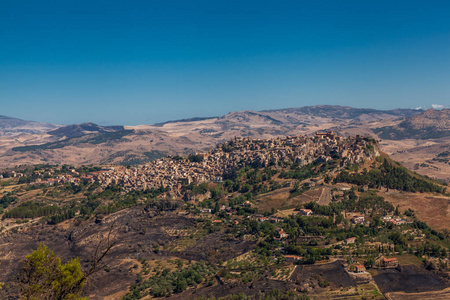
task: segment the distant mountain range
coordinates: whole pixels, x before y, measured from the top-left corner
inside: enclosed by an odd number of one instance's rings
[[[412,109],[381,110],[356,108],[344,106],[318,105],[313,106],[260,111],[249,111],[231,112],[225,115],[216,117],[201,117],[172,121],[151,125],[127,126],[102,126],[92,123],[75,124],[66,126],[35,122],[6,117],[0,117],[0,168],[22,164],[36,164],[40,163],[57,164],[120,164],[129,165],[145,163],[168,154],[186,154],[206,151],[225,141],[237,136],[259,139],[278,137],[290,135],[311,135],[320,130],[332,130],[343,136],[366,134],[377,136],[383,140],[424,139],[435,139],[450,136],[449,109],[427,111]],[[411,145],[385,143],[384,147],[393,153],[410,149]],[[441,141],[433,142],[445,146]]]
[[[215,117],[197,117],[186,119],[168,121],[151,125],[155,127],[163,127],[168,124],[181,123],[192,123],[210,120],[215,120],[219,123],[225,124],[235,118],[240,120],[249,121],[254,118],[256,118],[270,125],[292,125],[304,123],[303,116],[310,116],[340,120],[383,119],[387,116],[398,117],[411,117],[424,111],[420,109],[404,109],[382,110],[359,108],[355,108],[344,106],[319,105],[296,108],[291,108],[271,110],[266,110],[258,112],[253,111],[233,112],[223,116]],[[53,124],[30,121],[0,115],[0,135],[11,132],[18,133],[45,133],[60,138],[74,138],[89,134],[95,134],[113,132],[125,130],[124,126],[101,126],[91,122],[64,126],[64,125]],[[274,115],[285,115],[285,118],[277,119],[271,116]]]
[[[52,124],[36,122],[32,121],[28,121],[16,118],[0,115],[0,135],[22,133],[31,133],[31,134],[47,132],[48,131],[59,127],[60,126]]]
[[[269,121],[283,123],[281,121],[274,119],[270,119],[270,114],[274,113],[278,113],[300,115],[306,115],[324,118],[343,119],[350,119],[355,120],[362,117],[369,116],[375,118],[379,118],[379,116],[388,115],[398,117],[410,117],[425,111],[421,109],[405,109],[383,110],[379,110],[367,108],[354,108],[346,106],[332,105],[317,105],[315,106],[308,106],[297,108],[276,109],[270,110],[265,110],[258,112],[251,111],[233,112],[227,115],[219,117],[198,117],[186,119],[168,121],[166,122],[155,124],[155,126],[163,126],[172,123],[179,123],[194,122],[215,119],[225,119],[228,115],[239,114],[259,115],[269,119]],[[288,118],[286,122],[294,121]]]
[[[278,112],[293,113],[297,113],[315,116],[319,117],[341,119],[355,119],[359,118],[364,115],[371,115],[373,116],[385,114],[400,117],[408,117],[413,116],[424,111],[421,109],[405,109],[383,110],[379,110],[367,108],[354,108],[346,106],[330,105],[318,105],[314,106],[308,106],[297,108],[293,108],[270,110],[266,110],[262,112]]]

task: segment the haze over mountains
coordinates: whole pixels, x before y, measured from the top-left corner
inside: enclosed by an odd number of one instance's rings
[[[129,126],[100,126],[93,123],[87,123],[65,126],[27,121],[5,117],[0,118],[0,154],[2,158],[1,167],[9,167],[22,164],[36,164],[40,163],[55,164],[141,164],[169,154],[185,154],[205,151],[212,148],[217,144],[237,136],[259,139],[291,135],[310,135],[319,130],[332,130],[343,136],[369,134],[382,139],[381,148],[412,169],[442,179],[446,179],[448,165],[447,161],[431,161],[449,145],[450,124],[449,119],[449,109],[437,110],[431,109],[426,111],[413,109],[378,110],[341,106],[319,105],[306,107],[259,111],[249,111],[233,112],[223,116],[203,118],[201,117],[149,125]],[[428,159],[431,163],[425,163]]]
[[[0,136],[11,134],[35,133],[42,133],[60,127],[57,125],[32,121],[28,121],[6,116],[0,115]]]

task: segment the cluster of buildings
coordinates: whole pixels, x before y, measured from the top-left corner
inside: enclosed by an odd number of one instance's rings
[[[95,182],[95,178],[96,174],[109,171],[105,170],[97,172],[92,172],[87,175],[81,175],[77,170],[73,169],[69,169],[63,172],[60,167],[56,167],[55,169],[51,168],[46,170],[38,170],[33,172],[33,176],[38,176],[34,182],[30,182],[29,185],[38,184],[43,184],[51,186],[58,184],[63,184],[68,183],[77,185],[82,182],[88,182],[92,183]]]
[[[45,184],[51,186],[52,186],[59,183],[71,183],[78,184],[82,181],[81,180],[79,177],[75,177],[71,175],[61,175],[54,178],[50,178],[43,180],[39,178],[34,182],[37,184]]]
[[[364,225],[365,221],[365,216],[363,215],[355,215],[351,218],[351,222],[356,225],[356,224],[360,224]]]
[[[126,190],[142,190],[163,187],[176,193],[183,185],[192,183],[213,182],[221,181],[224,173],[249,165],[255,167],[264,167],[286,163],[295,163],[301,166],[306,165],[318,160],[323,161],[329,161],[343,157],[346,164],[351,164],[374,158],[377,154],[368,149],[369,138],[360,136],[344,138],[338,136],[331,132],[326,133],[318,133],[313,137],[302,136],[270,139],[266,140],[257,140],[246,138],[235,138],[230,141],[219,145],[213,150],[207,153],[197,154],[198,159],[194,161],[184,158],[167,157],[141,166],[131,168],[119,167],[93,175],[93,179],[105,186],[113,182],[121,186]]]
[[[272,217],[268,217],[257,215],[255,215],[255,219],[256,217],[259,222],[267,222],[278,223],[282,221],[284,220],[282,218]]]
[[[382,220],[386,223],[392,223],[394,225],[400,225],[412,223],[411,221],[407,221],[401,218],[395,218],[391,216],[387,216],[382,218]]]
[[[23,173],[12,171],[3,171],[1,172],[0,173],[0,179],[6,178],[10,178],[23,177],[24,175]]]
[[[389,216],[384,216],[386,217],[382,217],[382,221],[386,223],[390,223],[394,225],[398,225],[409,224],[413,222],[397,217]],[[366,224],[365,220],[365,216],[360,214],[355,214],[350,220],[354,225],[359,224],[363,225]]]

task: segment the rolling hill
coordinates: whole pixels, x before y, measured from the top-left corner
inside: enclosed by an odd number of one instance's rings
[[[358,135],[370,135],[382,138],[381,148],[411,169],[426,175],[447,180],[450,166],[437,157],[442,148],[448,147],[450,141],[445,137],[448,133],[448,110],[437,111],[433,110],[424,111],[411,109],[379,110],[326,105],[259,111],[247,111],[231,112],[225,115],[216,117],[201,117],[171,121],[150,125],[128,126],[100,126],[93,123],[76,124],[67,126],[52,125],[44,130],[34,133],[16,127],[14,135],[0,136],[0,155],[2,159],[0,167],[9,167],[22,164],[117,164],[130,165],[144,163],[168,154],[186,154],[205,151],[214,148],[217,144],[238,136],[259,139],[298,135],[310,135],[319,130],[331,130],[343,136]],[[427,144],[423,144],[423,137],[439,136],[439,139],[428,139]],[[8,122],[23,126],[20,120],[9,120]],[[429,152],[428,146],[437,149]]]
[[[57,129],[47,132],[49,134],[55,136],[59,138],[71,138],[78,137],[89,134],[100,133],[104,133],[121,131],[125,130],[123,126],[100,126],[94,123],[83,123],[81,124],[75,124],[67,126],[61,127]]]
[[[398,125],[381,127],[374,130],[380,137],[380,138],[393,140],[410,139],[435,139],[450,136],[450,109],[445,109],[439,110],[431,109],[407,118]]]
[[[59,127],[59,125],[56,125],[47,123],[43,123],[32,121],[28,121],[16,118],[0,115],[0,136],[6,135],[23,134],[41,134]]]

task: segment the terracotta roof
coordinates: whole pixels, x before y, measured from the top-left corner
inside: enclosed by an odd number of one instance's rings
[[[397,258],[384,258],[384,261],[389,261],[387,262],[393,261],[397,261]]]
[[[291,255],[285,255],[285,258],[290,258],[299,260],[301,258],[299,256]]]

